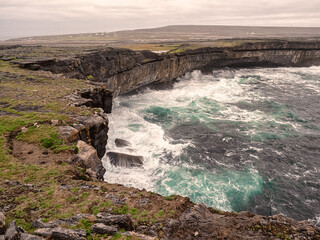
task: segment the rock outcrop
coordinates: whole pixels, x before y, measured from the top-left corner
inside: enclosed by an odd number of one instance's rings
[[[90,228],[93,233],[101,234],[105,235],[103,234],[113,235],[118,232],[118,227],[114,226],[108,226],[102,223],[97,223],[93,224],[91,228]]]
[[[265,216],[255,215],[249,212],[231,213],[224,213],[217,211],[214,212],[209,210],[204,204],[199,204],[186,210],[177,220],[173,219],[167,221],[164,228],[165,237],[164,239],[176,240],[181,239],[201,239],[205,240],[210,239],[241,239],[245,240],[250,239],[320,239],[320,229],[315,227],[311,222],[306,221],[298,222],[281,215],[269,216]]]
[[[96,149],[89,145],[83,141],[79,140],[77,144],[78,150],[78,154],[71,159],[70,163],[81,168],[84,168],[91,179],[98,180],[103,180],[104,173],[106,172],[99,157],[98,157]]]
[[[101,159],[105,153],[105,147],[107,143],[108,135],[108,117],[101,108],[101,113],[97,113],[91,116],[87,117],[83,116],[75,117],[75,121],[78,121],[72,126],[60,126],[58,127],[60,135],[64,143],[77,143],[77,148],[78,152],[77,155],[70,159],[69,163],[85,169],[90,178],[96,180],[103,180],[103,176],[106,171],[102,165]]]
[[[95,108],[99,108],[103,109],[105,113],[111,113],[112,107],[112,99],[113,95],[112,91],[109,90],[104,87],[106,86],[99,86],[88,89],[83,89],[76,92],[68,98],[71,100],[71,105],[78,106],[85,106]]]
[[[73,126],[59,126],[58,128],[61,136],[64,142],[67,143],[77,142],[79,139],[93,146],[97,151],[98,157],[101,158],[105,155],[105,147],[107,143],[108,135],[107,136],[108,130],[108,119],[107,115],[102,111],[101,113],[97,113],[92,115],[88,117],[82,116],[75,117],[74,119],[77,123],[73,124]]]
[[[5,220],[6,220],[5,216],[1,211],[0,213],[0,235],[4,233],[5,227],[5,222],[6,224]]]
[[[61,240],[74,239],[86,239],[91,238],[97,234],[111,236],[115,234],[134,237],[138,239],[164,239],[168,240],[193,239],[205,240],[210,239],[234,239],[245,240],[268,239],[273,240],[277,239],[320,240],[320,228],[315,227],[312,222],[304,221],[299,222],[281,215],[267,216],[256,215],[248,212],[233,213],[227,212],[223,212],[206,207],[205,204],[199,204],[186,209],[178,218],[168,218],[160,222],[151,224],[137,223],[133,224],[132,218],[128,214],[120,215],[116,215],[105,212],[99,212],[96,216],[88,214],[78,214],[71,218],[67,219],[58,219],[45,223],[38,219],[33,222],[32,228],[36,229],[32,234],[28,234],[13,221],[9,225],[6,231],[5,235],[0,235],[0,240],[30,240],[51,239]],[[77,228],[81,220],[85,220],[90,229],[86,229]]]
[[[70,77],[89,79],[90,81],[103,83],[106,88],[112,91],[114,96],[129,92],[133,90],[151,83],[170,81],[188,72],[196,69],[205,71],[209,71],[214,68],[229,67],[303,67],[320,64],[320,42],[316,41],[283,41],[279,40],[275,41],[269,41],[249,43],[233,47],[227,47],[213,48],[209,47],[192,50],[188,50],[180,53],[159,55],[148,51],[134,51],[127,49],[118,49],[110,48],[97,50],[90,53],[71,58],[57,59],[48,59],[39,61],[21,62],[20,67],[50,71],[54,73],[63,73],[65,76]]]
[[[74,127],[79,130],[79,139],[84,141],[90,144],[97,150],[98,156],[100,158],[104,157],[105,151],[105,147],[107,143],[108,135],[107,136],[108,130],[108,119],[107,114],[103,113],[97,113],[91,116],[87,117],[81,116],[83,117],[76,117],[75,119],[77,120],[79,124],[75,124]]]
[[[143,157],[141,156],[136,156],[122,153],[112,152],[108,152],[107,155],[109,157],[110,161],[111,164],[118,167],[124,167],[128,168],[137,167],[142,167],[143,163]]]
[[[97,219],[93,222],[98,223],[102,223],[109,226],[117,226],[126,230],[129,231],[133,230],[133,224],[132,220],[129,215],[114,215],[102,212],[101,212],[97,214]]]
[[[16,224],[16,221],[12,221],[9,225],[5,233],[4,238],[6,240],[20,240],[21,235],[21,231]]]
[[[122,139],[117,138],[116,137],[115,142],[116,147],[124,147],[131,146],[131,143],[129,141]]]

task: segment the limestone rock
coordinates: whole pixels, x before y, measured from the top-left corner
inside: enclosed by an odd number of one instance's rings
[[[1,211],[0,213],[0,234],[3,234],[5,229],[5,220],[6,220],[5,216]]]
[[[112,91],[109,90],[104,87],[95,87],[97,88],[88,89],[81,92],[80,95],[81,97],[87,99],[91,99],[87,101],[82,105],[84,105],[90,107],[99,107],[103,109],[105,113],[111,113],[112,107]]]
[[[78,154],[72,159],[71,160],[71,164],[75,165],[82,168],[89,170],[88,172],[93,179],[103,180],[103,176],[106,170],[103,168],[102,163],[97,154],[97,152],[94,148],[83,141],[79,140],[77,144],[77,146],[79,150]]]
[[[121,235],[126,236],[130,236],[136,238],[140,240],[152,240],[159,239],[154,237],[153,237],[139,233],[130,231],[128,232],[126,232]]]
[[[22,233],[21,236],[20,240],[43,240],[43,238],[38,236],[24,233]]]
[[[113,215],[102,212],[97,214],[97,218],[99,218],[94,221],[96,223],[102,223],[106,225],[117,225],[120,227],[118,228],[123,228],[128,231],[133,230],[133,225],[132,220],[129,215]]]
[[[52,228],[52,233],[51,238],[57,240],[86,240],[86,231],[82,229],[72,229],[58,228],[54,228],[53,230]]]
[[[108,152],[107,155],[109,157],[110,161],[111,164],[118,167],[124,167],[128,168],[137,167],[142,167],[143,163],[143,157],[141,156],[136,156],[122,153],[112,152]]]
[[[8,227],[5,234],[5,240],[19,240],[21,236],[21,234],[16,224],[16,221],[15,220],[11,222]]]
[[[79,134],[80,140],[87,141],[88,141],[88,134],[89,134],[86,128],[83,124],[73,124],[73,127],[79,131]]]
[[[45,223],[41,221],[43,220],[39,219],[35,219],[37,220],[34,220],[31,227],[34,228],[38,229],[41,228],[53,228],[58,227],[58,224],[53,222]]]
[[[52,234],[53,228],[39,228],[41,229],[36,229],[34,232],[35,234],[46,238],[51,236]]]
[[[94,223],[96,224],[92,225],[91,230],[93,233],[102,234],[104,234],[113,235],[118,232],[118,228],[115,226],[108,226],[102,223]]]
[[[55,228],[59,226],[64,226],[73,227],[77,225],[80,219],[86,218],[85,217],[81,215],[85,215],[86,217],[86,214],[77,214],[77,215],[70,219],[63,219],[53,220],[47,223],[42,222],[42,220],[41,219],[37,219],[33,221],[32,226],[32,228],[40,229],[41,228]]]
[[[115,139],[116,148],[117,147],[122,147],[131,146],[131,143],[129,141],[122,139],[117,139],[119,138]]]
[[[107,193],[105,197],[111,200],[113,204],[118,204],[122,205],[126,203],[126,198],[120,198],[114,195],[109,193],[108,195]]]
[[[56,126],[59,124],[59,120],[53,119],[51,121],[51,125]]]
[[[81,136],[81,140],[90,144],[97,150],[98,157],[101,158],[104,156],[105,152],[105,147],[107,143],[108,135],[108,119],[107,114],[103,113],[97,113],[89,117],[83,117],[83,116],[75,118],[79,123],[85,126],[85,129],[87,138],[85,139],[84,140]],[[81,132],[80,136],[83,133]]]
[[[76,129],[70,126],[60,126],[58,127],[60,135],[63,140],[63,142],[67,144],[69,143],[76,142],[79,138],[79,131]]]
[[[281,215],[267,216],[254,215],[254,214],[248,212],[234,213],[216,213],[211,211],[203,204],[199,204],[185,210],[178,220],[170,219],[167,220],[163,229],[164,233],[164,239],[176,240],[183,239],[201,239],[205,240],[210,239],[239,239],[246,240],[250,239],[254,240],[259,239],[277,239],[278,234],[287,238],[294,239],[317,239],[317,237],[320,233],[320,229],[314,226],[311,222],[303,221],[299,222]],[[286,232],[281,232],[284,228]],[[271,231],[267,229],[274,229]]]

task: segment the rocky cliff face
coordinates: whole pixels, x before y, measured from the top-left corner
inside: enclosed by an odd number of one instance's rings
[[[125,93],[154,82],[161,82],[170,81],[190,71],[197,69],[205,71],[210,71],[214,68],[229,67],[306,67],[320,64],[320,42],[299,42],[277,41],[249,43],[234,47],[216,48],[203,48],[185,51],[180,53],[160,55],[147,51],[134,51],[127,49],[115,49],[111,48],[96,50],[84,55],[80,55],[74,58],[60,59],[45,59],[45,60],[20,63],[20,66],[35,70],[43,70],[50,71],[54,73],[63,73],[66,77],[85,78],[97,82],[103,83],[109,90],[113,91],[113,97]]]

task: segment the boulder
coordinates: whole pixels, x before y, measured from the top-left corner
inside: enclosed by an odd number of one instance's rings
[[[20,233],[19,229],[16,224],[16,221],[15,220],[11,222],[8,227],[5,234],[5,240],[19,240],[21,236],[21,231]]]
[[[58,228],[54,228],[53,230],[52,228],[52,233],[51,238],[57,240],[86,240],[86,231],[82,229],[72,229]]]
[[[20,240],[43,240],[43,238],[38,236],[25,233],[22,233],[21,236]]]
[[[37,228],[35,229],[44,228],[55,228],[62,225],[64,226],[73,227],[77,225],[79,220],[83,218],[79,217],[79,219],[76,217],[74,217],[70,219],[63,219],[53,220],[47,223],[42,222],[42,220],[41,219],[37,219],[33,221],[32,226],[32,228]],[[77,216],[80,214],[76,215]]]
[[[79,131],[77,129],[70,126],[60,126],[58,127],[60,135],[64,143],[69,144],[67,143],[77,142],[75,141],[79,140]]]
[[[82,98],[89,99],[89,100],[81,104],[86,106],[96,108],[94,107],[99,107],[103,109],[105,113],[111,113],[112,107],[112,91],[109,90],[104,87],[95,87],[97,88],[86,89],[79,93]]]
[[[1,211],[0,213],[0,234],[4,234],[5,226],[5,222],[6,224],[5,220],[6,220],[5,216]]]
[[[96,224],[92,225],[91,230],[93,233],[101,234],[104,234],[113,235],[118,232],[118,227],[114,226],[108,226],[102,223],[94,223]]]
[[[124,167],[128,168],[137,167],[142,167],[143,163],[143,158],[142,156],[138,156],[121,153],[113,152],[108,152],[107,155],[109,157],[110,161],[111,164],[118,167]]]
[[[33,228],[39,229],[40,228],[53,228],[58,227],[58,224],[54,222],[52,222],[46,223],[42,222],[41,218],[39,219],[34,220],[31,226]]]
[[[0,235],[0,240],[5,240],[5,236],[4,235]]]
[[[113,204],[117,204],[124,205],[126,202],[126,198],[120,198],[114,195],[109,193],[109,195],[108,193],[105,197],[111,200]]]
[[[118,228],[123,228],[128,231],[133,230],[133,225],[132,220],[129,215],[115,215],[109,214],[102,212],[101,212],[97,214],[97,219],[93,222],[98,223],[102,223],[106,225],[116,225],[120,227]]]
[[[79,167],[87,169],[90,176],[90,177],[94,179],[103,180],[103,176],[106,171],[102,165],[102,163],[100,159],[97,154],[97,151],[92,146],[88,144],[83,141],[79,140],[77,144],[77,146],[79,150],[78,154],[70,160],[70,163]]]
[[[73,124],[73,127],[77,130],[79,131],[79,135],[80,139],[78,140],[88,141],[88,133],[86,127],[82,124]]]
[[[41,229],[36,229],[34,232],[35,234],[46,238],[50,237],[52,234],[53,228],[39,228]]]
[[[117,147],[122,147],[131,146],[131,143],[129,141],[122,139],[117,139],[119,138],[115,139],[116,148]]]
[[[97,113],[91,116],[87,117],[82,116],[75,118],[79,123],[85,126],[85,129],[86,133],[84,134],[81,133],[81,140],[91,144],[97,151],[98,157],[101,158],[104,156],[106,150],[106,146],[108,137],[108,119],[107,114],[103,113]],[[82,135],[87,136],[84,140],[82,137]]]

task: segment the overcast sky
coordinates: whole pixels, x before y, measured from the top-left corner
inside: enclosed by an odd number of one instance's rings
[[[0,0],[0,39],[15,37],[41,35],[92,32],[107,32],[119,30],[141,28],[156,27],[168,25],[187,24],[226,25],[265,26],[286,26],[309,27],[320,27],[320,0]]]

